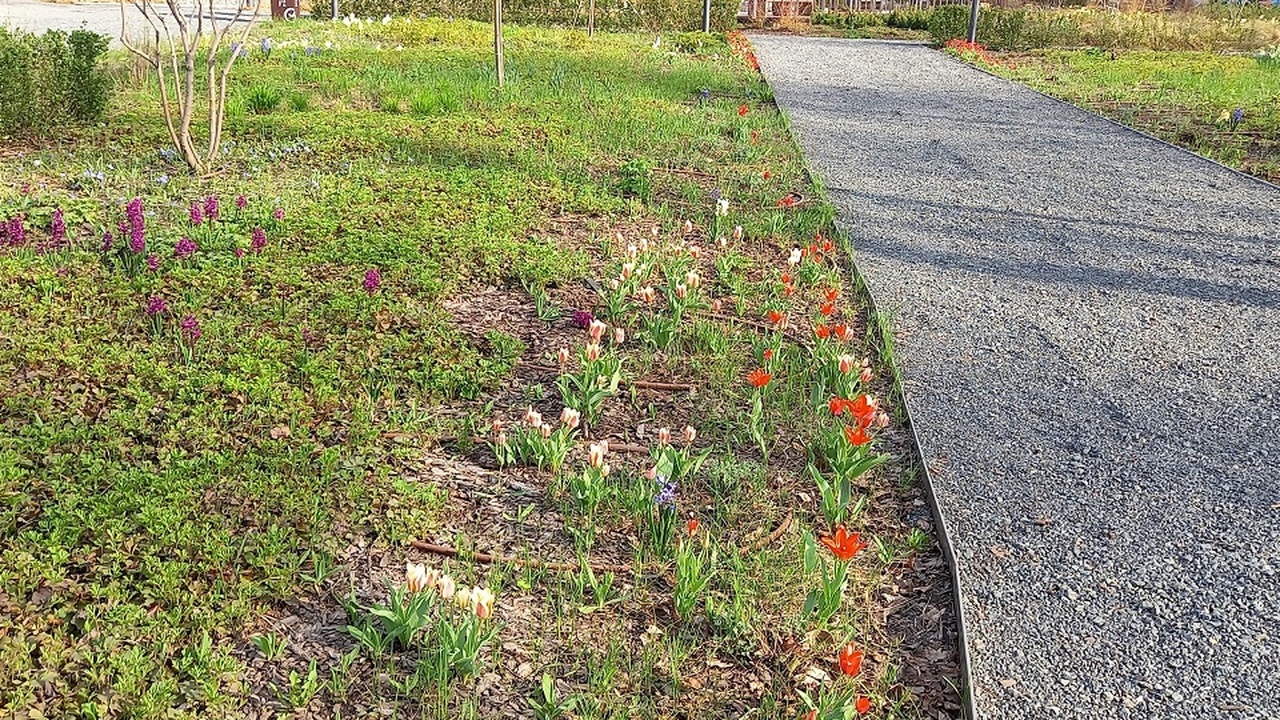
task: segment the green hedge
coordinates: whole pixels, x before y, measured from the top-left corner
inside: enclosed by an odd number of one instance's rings
[[[701,29],[703,3],[699,0],[596,0],[596,27],[603,30],[688,31]],[[339,14],[363,17],[404,16],[461,18],[482,21],[493,21],[493,0],[339,0]],[[504,20],[510,23],[586,27],[588,0],[505,0],[503,8]],[[712,0],[712,28],[719,31],[731,29],[735,26],[739,2],[735,0]],[[323,19],[331,18],[331,4],[322,0],[314,7],[314,16]]]
[[[91,121],[99,119],[105,110],[111,87],[110,81],[99,61],[110,43],[107,37],[83,30],[71,32],[51,31],[38,35],[0,27],[0,132],[46,131],[70,121]]]

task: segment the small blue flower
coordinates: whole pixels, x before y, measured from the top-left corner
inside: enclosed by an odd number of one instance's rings
[[[1231,117],[1231,121],[1233,125],[1238,125],[1244,118],[1244,112],[1243,108],[1238,107],[1232,112]]]
[[[655,478],[655,482],[659,484],[659,489],[654,498],[655,505],[660,508],[674,509],[676,501],[676,486],[674,482],[667,479],[666,477],[660,475]]]

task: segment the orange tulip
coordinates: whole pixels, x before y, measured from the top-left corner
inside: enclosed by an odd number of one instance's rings
[[[825,325],[820,325],[815,328],[815,334],[818,338],[825,339],[830,339],[831,331],[830,327],[824,324]]]
[[[851,643],[845,646],[841,651],[839,655],[839,665],[842,672],[848,676],[855,676],[859,674],[864,654],[861,650],[856,650],[854,645]]]
[[[846,562],[852,559],[859,552],[868,545],[860,539],[860,533],[848,533],[844,526],[838,526],[834,536],[822,536],[819,541],[830,550],[839,559]]]
[[[762,388],[768,384],[772,378],[771,374],[762,369],[756,369],[747,375],[748,382],[756,388]]]
[[[691,518],[687,523],[687,531],[689,536],[691,537],[695,536],[698,530],[699,526],[699,521],[695,518]]]
[[[855,709],[858,714],[865,714],[870,711],[871,705],[870,699],[865,696],[859,696],[855,702]]]
[[[747,104],[743,104],[739,106],[738,111],[738,116],[744,116],[749,113],[749,108]]]
[[[844,429],[844,434],[849,443],[855,446],[861,446],[867,444],[871,439],[863,427],[854,427],[846,426]]]
[[[845,403],[845,407],[856,420],[861,428],[865,428],[871,425],[875,418],[875,415],[878,410],[878,403],[868,395],[863,394],[852,400]]]

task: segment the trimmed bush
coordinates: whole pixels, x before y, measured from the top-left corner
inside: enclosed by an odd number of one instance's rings
[[[603,30],[693,31],[702,28],[702,4],[683,0],[596,0],[596,27]],[[455,18],[491,22],[493,15],[493,0],[342,0],[338,12],[362,17],[405,16]],[[511,23],[577,27],[585,27],[587,23],[587,3],[582,0],[505,0],[503,8],[503,20]],[[712,0],[712,30],[723,31],[735,27],[739,2],[735,0]],[[320,2],[314,8],[314,16],[326,20],[331,16],[330,3]]]
[[[109,42],[106,37],[82,29],[69,33],[52,30],[40,35],[0,27],[0,132],[44,132],[71,121],[88,122],[99,119],[105,110],[110,94],[110,80],[99,64]]]

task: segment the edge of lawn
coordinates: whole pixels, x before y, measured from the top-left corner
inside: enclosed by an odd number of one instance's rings
[[[1280,191],[1280,185],[1227,164],[1221,161],[1196,152],[1191,149],[1169,141],[1138,128],[1108,117],[1088,108],[1071,102],[1014,79],[1003,76],[979,64],[967,62],[948,53],[940,51],[936,45],[929,44],[930,48],[949,60],[982,73],[1005,83],[1023,88],[1037,95],[1084,114],[1103,121],[1111,125],[1128,131],[1159,144],[1193,156],[1236,175]]]

